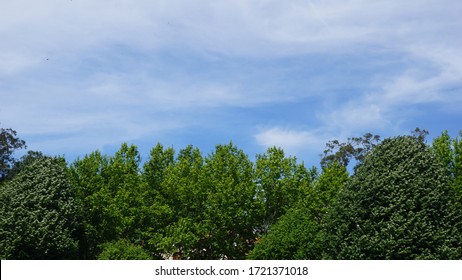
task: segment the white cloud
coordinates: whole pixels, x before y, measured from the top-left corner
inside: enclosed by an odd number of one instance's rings
[[[264,129],[254,135],[256,142],[260,145],[266,148],[276,146],[284,149],[287,153],[292,155],[299,154],[304,151],[309,150],[319,150],[319,146],[324,143],[325,136],[315,132],[304,130],[295,130],[277,126]]]
[[[334,132],[332,131],[337,131],[337,133],[355,133],[370,129],[378,129],[388,127],[389,122],[379,106],[372,103],[364,102],[360,99],[357,101],[348,103],[338,108],[326,113],[319,115],[319,119],[324,122],[324,130]]]
[[[302,0],[283,2],[271,0],[261,1],[157,1],[92,1],[88,0],[72,1],[49,0],[40,2],[23,0],[17,0],[3,5],[0,14],[0,31],[10,39],[4,42],[4,47],[19,46],[24,50],[39,49],[63,53],[75,51],[85,51],[89,48],[102,47],[108,44],[127,44],[134,47],[148,49],[174,46],[213,51],[227,54],[250,55],[298,53],[329,50],[350,51],[349,47],[365,44],[367,48],[372,45],[401,49],[417,41],[425,43],[440,41],[444,44],[452,42],[438,31],[434,26],[451,27],[459,17],[456,12],[461,6],[460,1],[452,1],[443,5],[440,1],[426,1],[425,6],[419,1],[367,1],[363,0],[335,1]]]
[[[442,1],[423,1],[309,0],[279,1],[273,0],[251,1],[244,0],[214,1],[209,0],[179,1],[80,0],[76,1],[47,0],[43,1],[19,0],[2,3],[0,11],[0,96],[0,119],[16,129],[26,131],[30,134],[50,134],[64,132],[75,135],[94,128],[102,132],[101,143],[181,128],[204,120],[197,118],[196,112],[234,108],[245,108],[301,99],[316,95],[319,87],[334,100],[331,104],[308,109],[316,113],[320,128],[292,129],[302,122],[263,129],[254,136],[261,146],[275,145],[294,150],[325,143],[328,135],[351,135],[366,129],[384,129],[399,121],[406,105],[435,103],[454,106],[461,104],[462,59],[460,55],[462,19],[462,2],[457,0]],[[151,68],[169,66],[167,61],[158,62],[162,52],[185,53],[213,60],[215,54],[224,60],[244,59],[249,63],[288,58],[302,61],[306,55],[332,58],[331,65],[341,65],[346,55],[354,54],[348,70],[359,74],[350,76],[353,90],[347,93],[322,84],[339,80],[335,73],[318,65],[308,65],[314,69],[306,75],[296,67],[286,71],[299,78],[287,81],[287,89],[273,87],[269,67],[241,73],[219,73],[222,69],[218,67],[202,75],[194,75],[194,69],[183,70],[181,63],[165,70],[169,75],[152,75]],[[361,64],[371,56],[378,55],[385,65],[390,54],[400,58],[399,67],[378,75],[374,66]],[[304,79],[313,87],[308,89],[290,85]],[[358,80],[366,84],[365,89],[355,87]],[[245,70],[246,65],[239,65],[239,70]],[[52,63],[43,63],[48,57]]]

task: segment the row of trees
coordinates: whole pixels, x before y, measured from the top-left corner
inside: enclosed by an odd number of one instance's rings
[[[412,135],[380,140],[379,136],[370,134],[349,139],[345,144],[335,140],[328,143],[321,160],[322,170],[307,168],[293,157],[286,156],[281,148],[271,148],[251,161],[245,153],[233,144],[217,145],[212,153],[205,155],[197,148],[189,146],[178,151],[158,144],[151,150],[149,158],[143,162],[136,146],[124,143],[114,155],[104,155],[98,150],[69,164],[63,158],[45,156],[39,152],[30,152],[19,161],[12,158],[12,141],[20,141],[13,130],[1,130],[2,166],[0,184],[0,253],[2,259],[160,259],[173,256],[188,259],[462,259],[462,141],[458,138],[453,139],[445,132],[430,145],[425,143],[426,131],[416,130]],[[347,165],[355,162],[353,175],[348,175]]]

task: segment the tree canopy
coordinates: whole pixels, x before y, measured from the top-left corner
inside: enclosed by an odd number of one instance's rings
[[[10,128],[6,129],[0,127],[0,181],[2,181],[9,173],[15,162],[13,155],[16,150],[26,148],[26,144],[24,140],[19,139],[16,135],[18,135],[16,131]]]
[[[332,242],[332,257],[339,259],[446,259],[461,258],[461,239],[460,216],[451,200],[451,193],[447,185],[448,179],[444,168],[425,144],[408,135],[384,140],[366,157],[364,162],[340,193],[330,217],[329,224],[330,235]]]
[[[192,145],[176,150],[158,143],[152,148],[147,158],[143,161],[137,146],[124,143],[112,155],[94,151],[68,164],[63,157],[50,157],[38,151],[28,151],[21,159],[14,158],[14,151],[25,147],[25,142],[17,138],[14,130],[2,130],[2,164],[0,192],[0,258],[5,259],[163,259],[167,258],[198,259],[462,259],[462,130],[456,139],[444,132],[427,145],[427,130],[415,129],[410,135],[384,139],[371,133],[349,139],[345,142],[338,140],[328,142],[320,163],[320,170],[315,166],[308,168],[294,156],[287,156],[282,148],[272,147],[252,159],[232,142],[218,145],[208,155]],[[356,165],[351,169],[347,167],[352,161]]]
[[[42,157],[30,162],[24,169],[3,187],[0,192],[0,253],[2,259],[62,259],[77,258],[77,241],[75,237],[77,226],[77,208],[74,191],[68,179],[65,161],[61,158]]]

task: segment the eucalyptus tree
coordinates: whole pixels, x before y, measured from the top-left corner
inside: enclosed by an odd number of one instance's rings
[[[6,129],[0,127],[0,182],[4,180],[13,166],[15,162],[15,158],[13,156],[14,152],[19,149],[23,149],[27,147],[25,141],[18,138],[16,131],[10,128]]]

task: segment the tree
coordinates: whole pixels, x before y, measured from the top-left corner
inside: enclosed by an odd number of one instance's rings
[[[454,180],[452,185],[456,194],[456,199],[460,206],[461,211],[462,209],[462,129],[459,133],[459,138],[455,138],[453,141],[454,157],[453,172]]]
[[[76,191],[76,200],[80,207],[79,217],[80,221],[79,238],[80,259],[94,259],[99,253],[98,245],[114,238],[112,228],[108,227],[107,216],[106,218],[105,210],[111,200],[106,197],[110,195],[105,191],[106,177],[105,171],[108,164],[108,158],[102,155],[99,151],[95,151],[81,159],[76,160],[70,165],[71,181]]]
[[[385,140],[369,153],[362,164],[340,193],[328,221],[331,257],[339,259],[455,259],[462,257],[460,212],[456,210],[450,196],[450,191],[447,185],[448,180],[443,167],[423,141],[416,141],[414,136],[402,136]]]
[[[148,260],[152,259],[149,253],[140,245],[136,245],[125,239],[121,239],[116,241],[104,243],[100,245],[102,252],[98,256],[98,260]]]
[[[144,164],[141,176],[144,193],[142,196],[143,200],[142,212],[144,218],[141,222],[140,238],[144,248],[149,251],[156,258],[161,259],[171,251],[171,246],[168,247],[163,245],[166,229],[168,225],[172,223],[176,215],[173,210],[172,205],[168,200],[171,194],[168,187],[165,184],[166,179],[169,175],[169,171],[175,166],[175,151],[171,148],[164,148],[159,142],[150,152],[150,158]],[[175,182],[175,174],[169,181]]]
[[[15,130],[9,129],[0,128],[0,182],[6,178],[10,170],[13,166],[16,160],[13,158],[13,154],[16,150],[25,148],[27,147],[25,141],[20,139],[16,137],[17,133]]]
[[[381,141],[379,135],[374,135],[370,133],[365,133],[362,137],[358,137],[348,138],[347,143],[341,143],[337,140],[331,140],[326,144],[326,148],[323,152],[321,160],[321,166],[325,167],[329,164],[336,162],[343,166],[347,167],[352,159],[356,160],[356,166],[360,165],[364,159],[367,154]]]
[[[430,132],[424,129],[419,129],[421,128],[417,127],[412,131],[411,132],[411,136],[419,142],[425,143],[426,141],[426,139],[429,133]]]
[[[162,176],[163,180],[159,184],[159,200],[165,208],[171,211],[169,216],[164,220],[164,227],[161,231],[161,236],[154,235],[149,242],[151,244],[157,244],[160,250],[169,256],[177,254],[186,259],[195,259],[200,253],[202,249],[199,241],[205,236],[206,229],[203,225],[205,205],[207,201],[207,193],[202,181],[202,171],[204,163],[201,153],[199,149],[190,145],[180,151],[176,160],[165,168]],[[173,155],[167,149],[163,155]]]
[[[319,259],[325,256],[324,249],[326,243],[325,224],[325,219],[339,191],[342,189],[348,178],[348,173],[345,167],[337,163],[333,163],[323,169],[323,172],[310,188],[305,197],[288,210],[285,214],[280,217],[275,224],[271,226],[268,233],[261,238],[247,258],[251,259]]]
[[[215,151],[205,159],[204,174],[204,183],[208,193],[206,206],[204,210],[204,226],[210,232],[201,241],[206,247],[201,258],[212,259],[243,259],[252,248],[256,238],[256,228],[263,219],[263,203],[259,198],[254,180],[253,167],[252,163],[244,152],[231,143],[227,145],[217,145]]]
[[[274,147],[268,149],[266,153],[261,155],[257,155],[255,170],[255,178],[259,192],[265,204],[265,214],[262,233],[266,233],[268,228],[272,224],[299,200],[305,196],[312,180],[311,175],[307,169],[302,165],[297,164],[295,157],[285,157],[283,149]]]
[[[462,140],[457,137],[455,139],[451,139],[449,135],[448,131],[444,131],[441,135],[433,140],[432,149],[444,167],[446,175],[449,177],[450,185],[454,193],[454,198],[456,202],[460,205],[462,211]],[[462,138],[462,130],[458,133]]]
[[[164,149],[164,148],[159,142],[155,147],[151,149],[150,154],[150,158],[146,162],[143,167],[142,177],[145,182],[149,184],[149,189],[153,192],[162,192],[162,185],[164,181],[166,174],[167,169],[175,163],[175,151],[171,148]],[[157,193],[153,194],[157,196]]]
[[[32,161],[19,173],[0,190],[0,253],[2,259],[73,259],[77,257],[77,241],[74,239],[77,225],[77,206],[74,199],[74,192],[68,180],[65,160],[61,158],[42,157]]]
[[[29,165],[33,163],[35,160],[48,157],[41,152],[39,151],[29,151],[17,161],[16,159],[11,169],[9,170],[7,178],[12,178],[19,173]]]
[[[275,224],[270,227],[270,231],[259,240],[252,251],[249,254],[247,258],[255,260],[284,260],[307,259],[318,259],[322,257],[323,239],[324,239],[320,224],[312,217],[311,213],[304,208],[293,207],[286,212]]]
[[[81,216],[81,223],[80,250],[82,258],[95,259],[101,252],[100,244],[116,241],[120,239],[128,240],[135,244],[141,244],[146,236],[146,232],[152,228],[153,219],[157,217],[152,205],[146,203],[152,200],[148,195],[147,185],[141,180],[140,169],[140,163],[141,159],[136,146],[123,143],[114,156],[107,157],[96,151],[80,160],[76,160],[71,166],[72,181],[77,191],[77,200],[82,209]]]
[[[323,168],[323,171],[321,175],[315,183],[311,193],[302,201],[304,207],[310,212],[312,217],[321,225],[324,225],[326,216],[329,212],[339,193],[345,185],[349,177],[349,174],[345,167],[336,162],[334,162]]]

